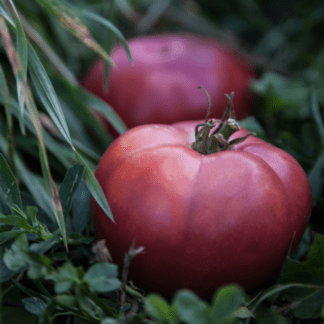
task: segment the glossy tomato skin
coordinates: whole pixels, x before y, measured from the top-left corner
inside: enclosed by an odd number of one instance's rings
[[[227,100],[223,94],[235,92],[234,102],[236,118],[241,119],[253,113],[252,108],[253,97],[248,88],[253,76],[250,66],[231,51],[218,43],[213,39],[200,36],[185,34],[175,35],[160,35],[140,37],[128,41],[134,63],[130,63],[122,46],[117,46],[112,53],[112,57],[116,64],[115,68],[110,69],[110,78],[109,91],[103,88],[104,64],[102,60],[95,61],[86,74],[82,82],[84,87],[111,105],[129,128],[139,125],[154,123],[169,124],[185,120],[205,119],[207,103],[206,95],[196,87],[202,86],[207,90],[211,98],[211,118],[221,118],[223,111],[216,108],[226,106]]]
[[[145,246],[145,254],[139,255],[132,261],[129,278],[139,287],[171,297],[177,289],[188,288],[205,298],[210,298],[216,289],[225,284],[238,283],[248,290],[263,284],[278,273],[287,254],[296,247],[306,227],[311,207],[310,187],[306,176],[299,164],[287,153],[255,137],[251,136],[231,150],[203,156],[189,147],[193,140],[194,126],[200,121],[193,121],[167,125],[149,125],[133,128],[117,139],[103,155],[95,174],[106,196],[116,223],[111,222],[94,200],[92,200],[92,220],[97,239],[105,239],[114,261],[122,268],[124,256],[136,238],[136,246]],[[241,128],[232,138],[243,136],[247,131]]]

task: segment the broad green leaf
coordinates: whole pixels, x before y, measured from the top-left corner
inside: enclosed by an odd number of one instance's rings
[[[159,295],[157,294],[151,294],[146,298],[144,303],[144,307],[147,313],[152,317],[157,320],[163,321],[167,321],[167,323],[179,323],[178,316],[175,309],[169,305],[165,299]]]
[[[34,229],[25,219],[20,216],[12,215],[7,216],[0,214],[0,224],[4,224],[11,225],[16,227],[25,229],[29,231],[29,232],[33,232],[34,230]]]
[[[10,230],[12,231],[0,232],[0,245],[1,245],[8,241],[16,238],[20,235],[29,231],[26,230]]]
[[[44,310],[46,306],[46,303],[42,300],[36,297],[28,297],[22,299],[22,303],[23,303],[26,310],[33,314],[37,315],[37,316],[41,315]]]
[[[68,216],[72,205],[72,200],[75,193],[77,189],[78,188],[84,172],[84,166],[77,164],[68,170],[61,185],[59,192],[60,197],[65,218],[65,220]]]
[[[19,235],[15,240],[11,246],[10,249],[7,249],[4,254],[3,261],[4,259],[5,264],[10,270],[15,271],[20,271],[24,268],[29,264],[27,257],[26,259],[26,254],[28,247],[28,243],[27,239],[25,235],[20,235],[25,231],[20,231]],[[5,232],[0,234],[1,235],[5,233],[9,233],[11,232]],[[10,231],[13,232],[19,232],[17,231]]]
[[[42,254],[46,253],[56,242],[59,238],[60,232],[57,230],[50,238],[42,242],[38,243],[34,243],[30,245],[29,250],[30,251],[35,253]]]
[[[0,152],[0,193],[4,198],[9,207],[14,207],[16,204],[20,209],[22,208],[22,204],[21,199],[19,188],[15,178],[6,160],[2,154]]]
[[[79,234],[81,234],[85,229],[87,225],[89,220],[90,208],[90,193],[85,184],[83,180],[82,180],[80,184],[73,197],[72,204],[72,225],[73,231]]]
[[[212,324],[224,324],[231,321],[235,318],[235,314],[239,309],[245,301],[244,296],[244,290],[240,287],[236,285],[226,286],[219,289],[216,293],[213,299],[212,308],[212,313],[211,317],[212,321]]]
[[[93,318],[103,318],[105,315],[103,310],[93,299],[88,296],[84,290],[79,287],[75,290],[75,296],[76,294],[78,304],[80,309],[88,315]]]
[[[75,283],[79,282],[78,276],[79,277],[77,269],[69,262],[67,262],[60,268],[57,276],[55,280],[55,292],[58,294],[64,293],[68,291],[72,286]]]
[[[121,282],[117,279],[118,273],[117,267],[115,264],[107,263],[97,263],[91,266],[84,276],[83,281],[87,283],[92,290],[99,293],[104,293],[114,291],[119,288]]]
[[[39,315],[38,320],[38,324],[47,324],[49,323],[49,319],[51,315],[54,311],[56,307],[56,300],[54,299],[52,299],[47,305],[41,314]]]
[[[265,138],[265,132],[263,128],[254,116],[250,116],[242,120],[243,121],[238,121],[239,125],[247,129],[248,130],[257,134],[257,137]]]
[[[190,324],[209,324],[208,308],[207,304],[203,301],[196,295],[192,292],[187,290],[183,290],[178,292],[174,298],[172,305],[173,304],[176,310],[179,315],[179,319],[184,322]]]
[[[5,282],[10,279],[14,276],[20,272],[21,271],[13,271],[8,268],[3,260],[4,259],[1,259],[0,264],[0,283],[3,282]],[[23,271],[28,269],[28,266],[27,265],[26,267],[21,270]]]
[[[57,295],[55,298],[58,304],[69,307],[73,307],[77,306],[77,301],[76,297],[70,295],[60,294],[61,295]]]
[[[314,291],[310,291],[310,294],[305,298],[300,299],[302,300],[295,299],[294,302],[295,306],[293,311],[292,312],[294,316],[300,319],[315,319],[320,317],[321,315],[321,311],[322,307],[324,304],[324,292],[318,289]]]

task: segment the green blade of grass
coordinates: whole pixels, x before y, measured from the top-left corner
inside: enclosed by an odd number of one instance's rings
[[[315,90],[314,89],[311,93],[310,103],[311,109],[314,119],[316,123],[321,137],[322,143],[324,143],[324,126],[321,114],[318,100],[317,95]]]
[[[6,160],[2,154],[0,152],[0,191],[3,197],[5,198],[6,202],[9,206],[10,207],[14,207],[16,204],[21,210],[22,208],[22,204],[19,187],[13,174],[9,167],[8,162],[7,164]]]
[[[67,240],[62,207],[59,197],[58,191],[56,187],[49,169],[49,165],[42,133],[42,127],[39,118],[37,109],[30,89],[28,83],[24,79],[23,70],[20,57],[13,44],[12,39],[7,26],[3,17],[0,15],[0,34],[15,77],[22,91],[27,110],[30,116],[36,130],[39,146],[39,153],[42,171],[45,181],[47,189],[51,193],[52,199],[52,208],[54,208],[54,214],[61,231],[64,242],[67,250]]]
[[[12,107],[9,90],[3,69],[1,63],[0,64],[0,99],[3,98],[3,104],[5,108],[6,119],[7,125],[6,124],[7,130],[7,149],[8,162],[14,174],[16,173],[15,167],[14,156],[14,149],[13,132],[12,111]]]
[[[16,45],[18,54],[20,58],[23,76],[25,82],[27,79],[28,57],[27,52],[27,40],[16,9],[12,1],[13,0],[8,0],[13,10],[12,11],[14,15],[16,31]],[[20,126],[22,134],[25,134],[25,127],[23,119],[24,109],[24,95],[17,79],[17,91],[18,99],[20,110],[19,118]]]
[[[29,44],[30,71],[31,77],[34,85],[40,98],[42,101],[45,108],[51,117],[56,126],[69,144],[72,145],[72,141],[69,132],[63,112],[54,89],[45,69],[32,46]]]
[[[87,11],[85,10],[81,10],[81,14],[94,20],[102,24],[115,34],[114,35],[118,38],[119,42],[120,41],[126,52],[129,60],[132,64],[133,62],[131,52],[126,40],[123,35],[111,22],[104,18],[92,12]]]
[[[87,46],[97,53],[108,63],[114,65],[114,63],[110,56],[103,49],[94,39],[88,29],[76,15],[73,10],[66,6],[62,1],[58,0],[50,0],[52,1],[44,0],[37,0],[38,3],[51,15],[58,19],[62,26],[75,36]]]
[[[111,211],[107,201],[100,185],[95,177],[93,173],[90,169],[86,164],[80,154],[74,149],[73,149],[75,156],[79,163],[85,167],[84,172],[84,180],[86,184],[87,187],[92,195],[100,206],[105,212],[110,219],[114,222],[114,219]]]

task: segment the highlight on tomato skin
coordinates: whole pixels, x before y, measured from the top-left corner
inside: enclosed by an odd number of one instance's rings
[[[250,136],[232,149],[206,155],[201,154],[192,149],[196,125],[205,121],[188,121],[167,125],[144,125],[133,128],[115,140],[104,154],[98,165],[95,175],[103,189],[116,223],[111,222],[95,201],[91,201],[92,220],[97,240],[104,239],[115,263],[122,269],[124,256],[135,239],[137,246],[145,246],[145,253],[134,258],[130,267],[129,277],[138,287],[170,297],[179,289],[191,289],[203,298],[211,298],[216,289],[227,284],[236,283],[248,290],[258,287],[273,278],[279,271],[287,255],[296,248],[306,228],[311,210],[311,194],[307,176],[296,160],[286,152],[254,136]],[[232,135],[232,139],[243,137],[249,132],[242,128]]]
[[[225,93],[235,92],[235,115],[238,120],[253,114],[253,95],[249,88],[249,84],[254,78],[253,72],[250,65],[230,49],[219,43],[215,39],[191,34],[168,34],[138,37],[128,41],[133,58],[133,66],[129,61],[124,49],[120,45],[115,47],[111,55],[117,67],[110,69],[109,90],[103,88],[104,70],[104,64],[102,60],[96,60],[86,73],[82,81],[83,87],[107,102],[119,115],[129,128],[139,125],[152,123],[169,124],[181,121],[203,119],[206,112],[206,99],[196,87],[202,84],[211,96],[211,118],[221,118],[223,111],[217,108],[226,105]],[[107,121],[103,120],[107,127]]]

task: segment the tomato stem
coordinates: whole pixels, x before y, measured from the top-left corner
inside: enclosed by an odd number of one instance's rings
[[[240,143],[244,141],[247,137],[251,135],[255,135],[254,133],[250,132],[243,137],[229,140],[230,136],[232,135],[240,129],[239,125],[234,118],[233,103],[234,92],[232,92],[230,96],[227,94],[224,95],[228,98],[228,103],[221,120],[214,132],[211,135],[210,132],[216,125],[214,119],[208,120],[211,105],[209,96],[206,90],[201,86],[197,88],[204,90],[207,96],[208,100],[208,106],[206,118],[204,123],[200,123],[196,125],[195,130],[195,142],[192,143],[191,148],[204,155],[218,152],[230,149],[233,149],[235,145]]]

